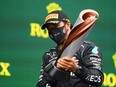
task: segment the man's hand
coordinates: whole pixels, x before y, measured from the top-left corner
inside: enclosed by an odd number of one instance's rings
[[[61,69],[67,70],[71,72],[75,72],[76,70],[79,66],[79,60],[76,59],[76,57],[68,58],[70,57],[62,57],[64,58],[59,58],[57,62],[57,66],[60,70]]]

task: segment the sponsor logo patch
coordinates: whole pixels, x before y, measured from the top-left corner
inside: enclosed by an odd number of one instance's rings
[[[58,14],[50,14],[46,17],[45,21],[49,20],[50,19],[54,19],[52,18],[58,19]]]
[[[92,53],[97,54],[98,54],[98,47],[96,46],[92,49]]]

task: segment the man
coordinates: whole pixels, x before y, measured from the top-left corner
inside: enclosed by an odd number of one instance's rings
[[[74,57],[70,58],[68,57],[58,58],[58,56],[64,42],[64,41],[70,32],[71,30],[71,23],[69,19],[66,14],[61,11],[54,11],[50,13],[49,13],[45,20],[45,22],[42,26],[42,30],[43,29],[47,28],[49,35],[52,40],[56,42],[57,46],[56,47],[51,49],[50,51],[45,53],[43,57],[43,63],[41,69],[41,71],[38,83],[37,82],[37,87],[100,87],[103,81],[102,62],[101,53],[99,47],[97,46],[93,43],[88,41],[84,41],[79,50],[75,53]],[[52,67],[49,67],[51,63]],[[70,73],[70,76],[68,76],[68,73]],[[55,60],[55,64],[53,63]],[[53,74],[54,73],[56,74]]]

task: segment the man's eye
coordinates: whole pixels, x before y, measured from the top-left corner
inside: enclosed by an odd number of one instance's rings
[[[55,28],[59,27],[57,26],[59,25],[55,25]]]

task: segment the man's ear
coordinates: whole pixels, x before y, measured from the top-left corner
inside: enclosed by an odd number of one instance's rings
[[[66,29],[70,29],[71,24],[69,20],[68,22],[67,20]]]

